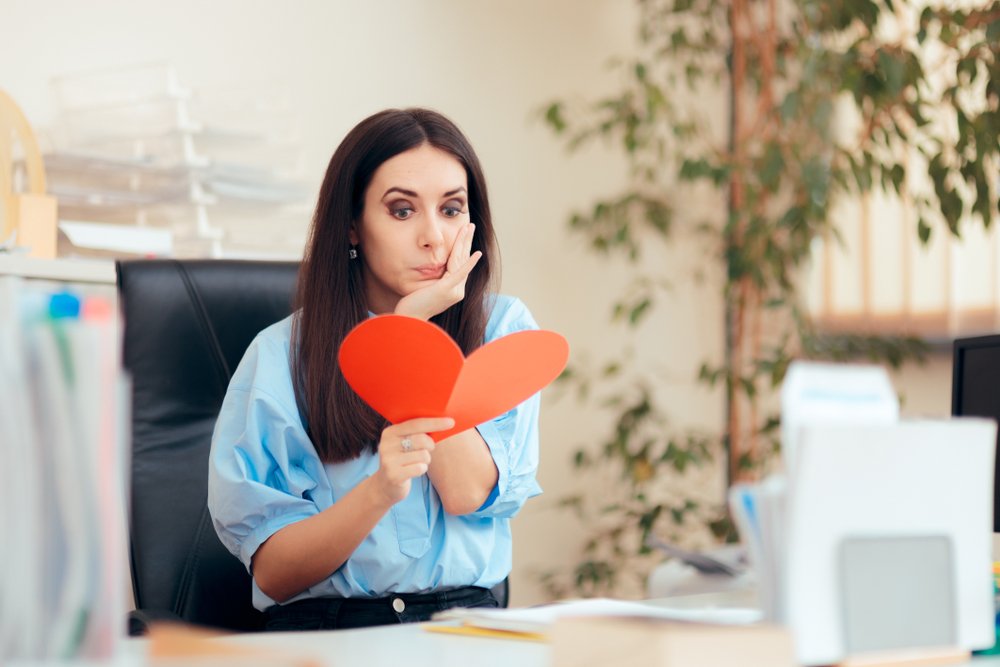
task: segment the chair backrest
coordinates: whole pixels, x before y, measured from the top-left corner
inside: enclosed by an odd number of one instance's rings
[[[136,260],[117,263],[120,307],[123,315],[123,363],[133,379],[130,544],[133,589],[138,610],[171,612],[187,622],[244,631],[261,628],[261,616],[251,605],[251,580],[243,565],[224,548],[215,534],[207,508],[207,463],[214,424],[232,373],[257,332],[290,314],[299,263],[210,260]]]

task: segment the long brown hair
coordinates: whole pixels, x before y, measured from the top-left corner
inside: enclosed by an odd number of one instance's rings
[[[427,143],[452,155],[464,166],[467,176],[469,213],[476,226],[471,250],[484,253],[467,279],[464,299],[432,319],[453,338],[466,355],[483,344],[488,316],[487,300],[498,274],[497,250],[484,175],[474,149],[456,125],[439,113],[426,109],[384,110],[362,121],[348,133],[331,158],[321,189],[299,278],[292,331],[291,366],[299,410],[317,452],[324,462],[343,462],[358,456],[367,449],[375,451],[386,421],[363,402],[345,381],[337,360],[338,347],[348,332],[368,316],[362,273],[363,253],[356,259],[349,258],[351,224],[362,219],[365,193],[378,166],[396,155]]]

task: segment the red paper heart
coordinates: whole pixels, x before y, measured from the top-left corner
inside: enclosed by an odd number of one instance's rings
[[[553,332],[541,330],[522,331],[499,338],[477,349],[467,359],[447,333],[434,324],[415,318],[396,315],[383,315],[363,321],[345,337],[339,352],[340,368],[351,387],[374,409],[393,424],[419,417],[452,417],[456,423],[452,429],[431,434],[433,440],[438,441],[492,419],[512,409],[554,380],[566,365],[569,350],[565,338]]]

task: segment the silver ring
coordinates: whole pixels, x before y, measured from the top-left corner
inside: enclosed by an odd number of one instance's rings
[[[401,447],[404,452],[409,452],[412,448],[412,440],[408,437],[401,439],[400,443]]]

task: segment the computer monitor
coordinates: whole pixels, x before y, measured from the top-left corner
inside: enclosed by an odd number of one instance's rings
[[[1000,335],[992,335],[978,337],[955,339],[954,344],[952,398],[952,414],[956,416],[973,416],[988,417],[1000,421]],[[1000,455],[996,461],[994,489],[994,501],[993,528],[994,532],[1000,532],[1000,469]]]

